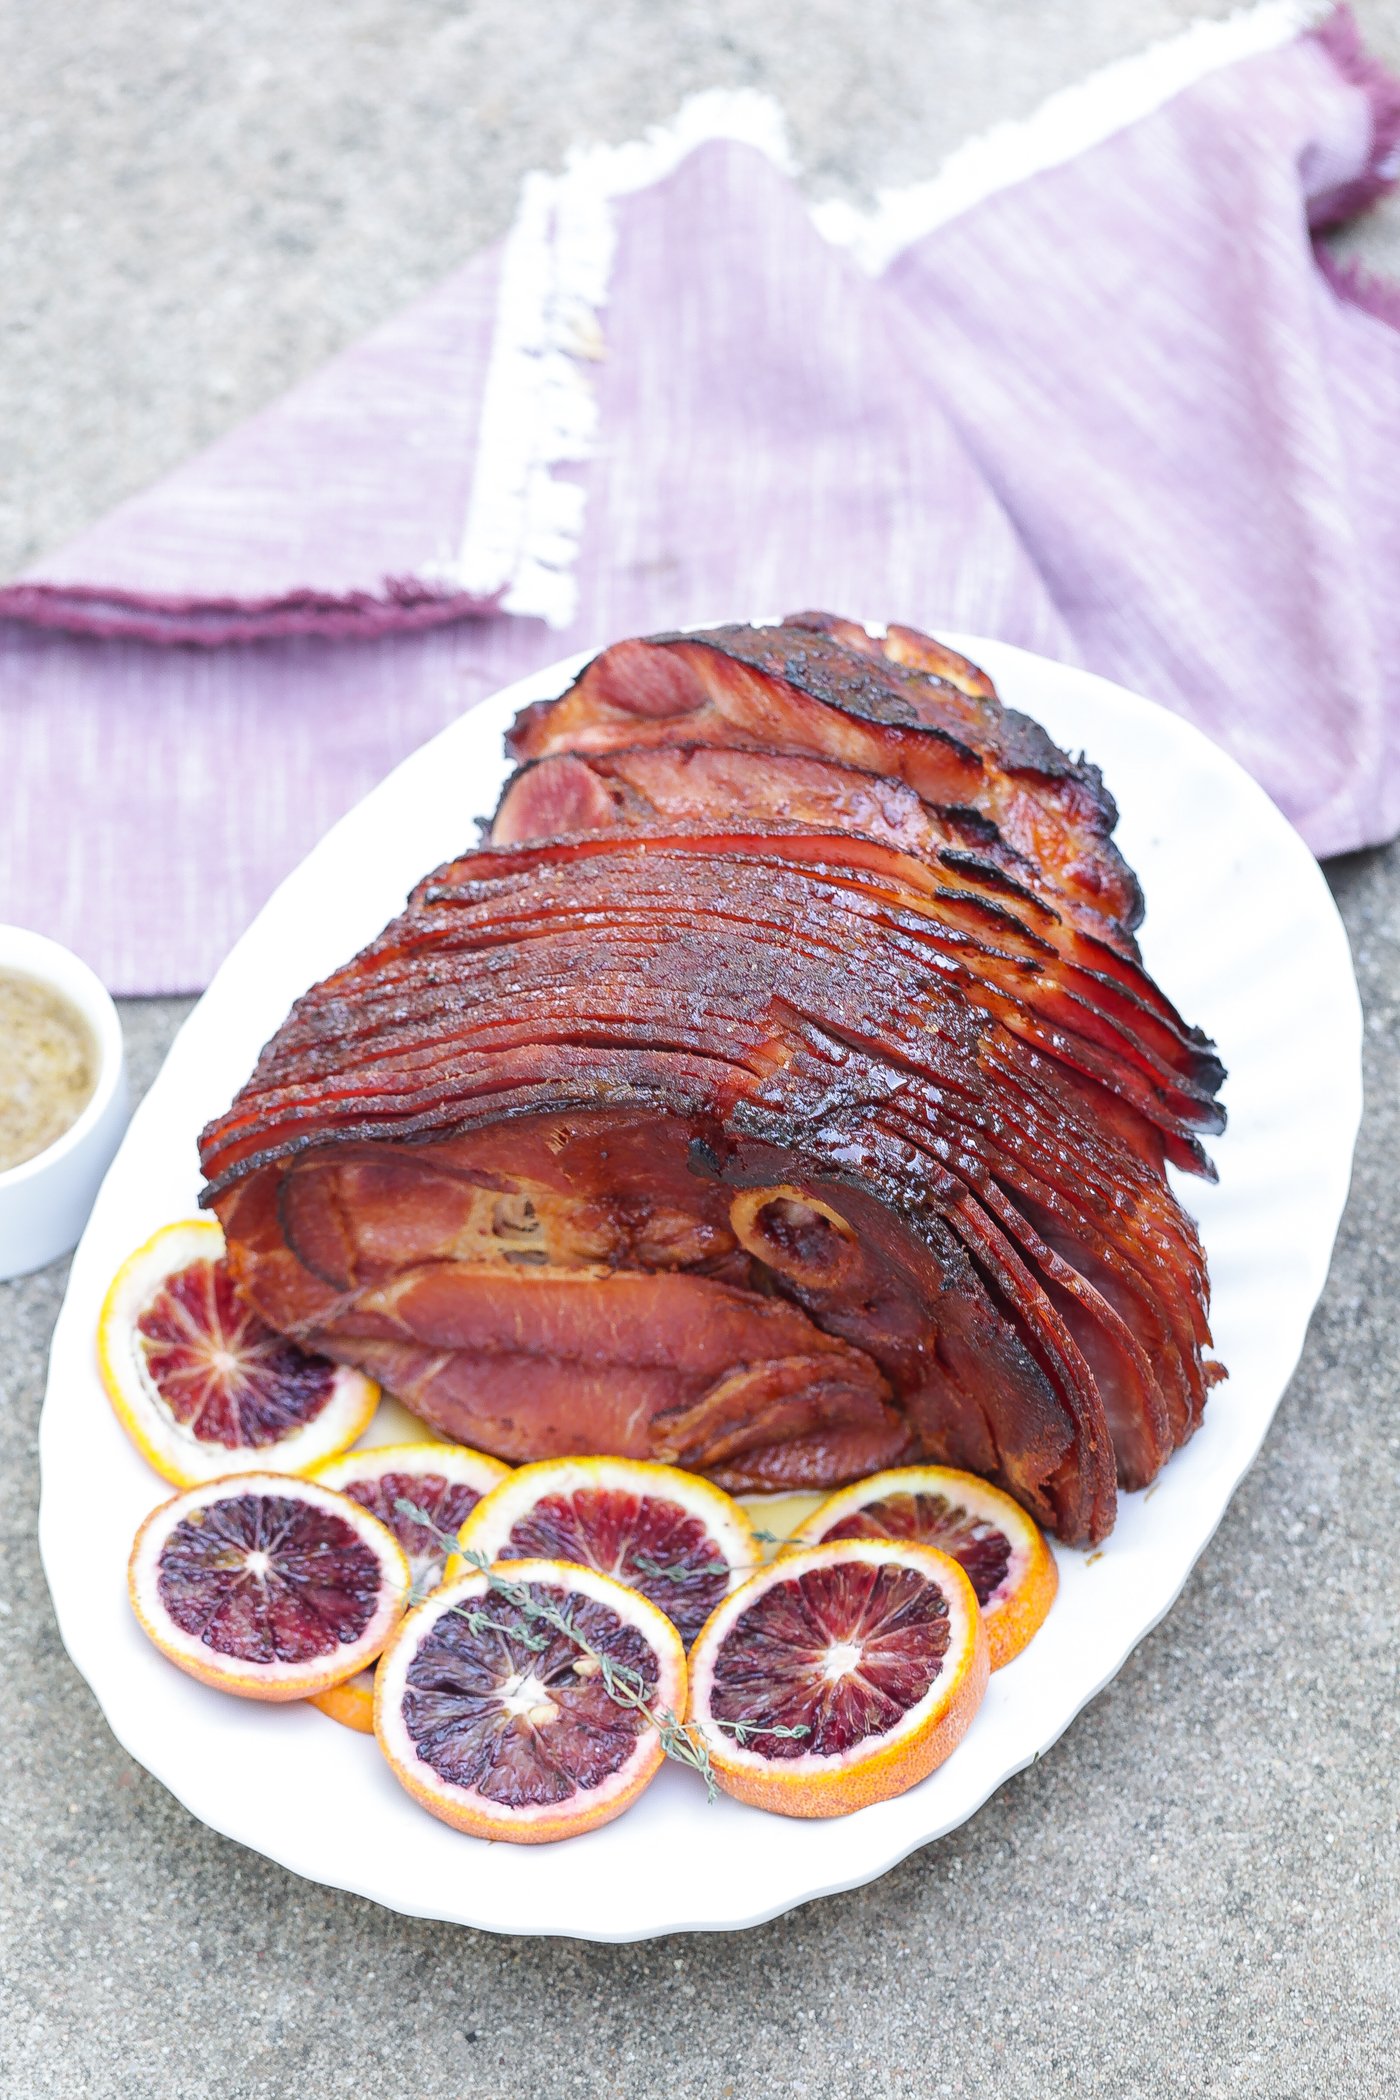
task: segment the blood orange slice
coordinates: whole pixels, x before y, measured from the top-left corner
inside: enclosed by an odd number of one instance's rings
[[[376,1406],[379,1389],[360,1372],[308,1353],[276,1332],[239,1299],[225,1261],[222,1230],[215,1220],[187,1220],[162,1228],[124,1263],[109,1290],[99,1319],[98,1354],[104,1385],[124,1428],[157,1472],[177,1486],[187,1486],[246,1470],[296,1474],[349,1445],[365,1430]]]
[[[345,1681],[313,1695],[308,1702],[320,1712],[353,1731],[366,1735],[373,1734],[375,1667],[371,1665]]]
[[[1035,1523],[1010,1496],[975,1476],[952,1468],[920,1466],[888,1470],[835,1493],[811,1515],[804,1532],[813,1542],[852,1537],[885,1537],[913,1541],[937,1548],[958,1561],[970,1578],[986,1623],[992,1670],[1001,1668],[1019,1654],[1042,1625],[1058,1591],[1058,1569],[1051,1550]]]
[[[714,1607],[761,1561],[752,1525],[737,1503],[708,1481],[665,1465],[607,1457],[574,1457],[521,1466],[484,1498],[458,1535],[460,1548],[487,1561],[536,1557],[570,1561],[598,1569],[649,1598],[669,1616],[689,1643]],[[466,1561],[453,1561],[448,1573],[461,1573]]]
[[[375,1733],[395,1776],[430,1812],[463,1832],[520,1843],[548,1843],[611,1821],[631,1804],[654,1776],[665,1754],[661,1727],[678,1720],[686,1696],[686,1660],[680,1637],[669,1619],[646,1599],[597,1571],[556,1561],[529,1559],[466,1575],[436,1590],[406,1618],[375,1672]]]
[[[442,1581],[449,1552],[443,1537],[451,1538],[485,1494],[508,1475],[510,1469],[500,1461],[464,1446],[421,1442],[369,1448],[341,1454],[319,1465],[311,1476],[366,1508],[393,1532],[407,1555],[412,1577],[411,1602],[418,1602]],[[313,1698],[312,1704],[332,1718],[365,1734],[373,1733],[373,1672],[369,1670]],[[423,1511],[427,1524],[405,1513],[404,1502]]]
[[[410,1581],[407,1559],[394,1535],[355,1502],[315,1483],[272,1474],[242,1474],[190,1488],[153,1511],[137,1532],[127,1572],[131,1602],[144,1631],[169,1659],[189,1674],[222,1690],[272,1702],[304,1699],[352,1676],[375,1658],[405,1609]]]
[[[963,1737],[984,1695],[989,1673],[987,1637],[970,1581],[955,1561],[926,1546],[875,1539],[831,1542],[778,1558],[717,1607],[691,1650],[690,1723],[704,1741],[717,1784],[746,1803],[797,1817],[833,1817],[904,1792],[943,1762]]]
[[[496,1458],[462,1445],[424,1442],[370,1447],[341,1454],[317,1466],[311,1477],[357,1501],[394,1532],[410,1561],[415,1604],[442,1581],[450,1549],[447,1544],[486,1495],[510,1476],[511,1468]],[[426,1524],[402,1509],[404,1502],[423,1512]]]

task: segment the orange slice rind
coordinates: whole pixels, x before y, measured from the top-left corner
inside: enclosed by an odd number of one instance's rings
[[[372,1664],[352,1678],[311,1696],[307,1703],[353,1732],[371,1736],[374,1731],[373,1721],[375,1668]]]

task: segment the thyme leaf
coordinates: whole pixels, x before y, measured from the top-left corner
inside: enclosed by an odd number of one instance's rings
[[[728,1571],[728,1564],[718,1559],[702,1565],[677,1563],[663,1564],[644,1552],[632,1555],[632,1568],[653,1580],[665,1580],[680,1584],[710,1581],[717,1575]]]
[[[810,1726],[806,1724],[784,1725],[780,1724],[766,1725],[736,1721],[727,1721],[712,1716],[712,1725],[727,1732],[732,1732],[739,1746],[744,1747],[750,1739],[761,1736],[795,1739],[806,1738],[811,1732]]]

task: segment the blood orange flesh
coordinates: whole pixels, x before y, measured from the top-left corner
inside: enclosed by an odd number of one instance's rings
[[[136,1319],[138,1345],[150,1378],[176,1421],[199,1439],[233,1449],[259,1449],[275,1443],[318,1416],[332,1398],[338,1368],[327,1359],[309,1354],[278,1334],[238,1298],[225,1261],[203,1259],[168,1275]]]
[[[692,1640],[714,1608],[760,1558],[751,1525],[741,1507],[711,1483],[662,1464],[614,1458],[574,1457],[521,1466],[488,1496],[460,1535],[461,1551],[488,1561],[527,1558],[568,1561],[591,1567],[641,1594],[667,1614],[686,1642]]]
[[[880,1537],[907,1540],[932,1546],[958,1561],[969,1577],[980,1606],[985,1607],[1006,1581],[1013,1554],[1013,1542],[995,1522],[977,1515],[938,1493],[892,1493],[855,1511],[820,1533],[821,1540]]]
[[[398,1536],[413,1565],[416,1561],[433,1562],[440,1568],[445,1561],[447,1550],[435,1534],[441,1532],[453,1535],[482,1497],[477,1489],[432,1472],[421,1474],[391,1472],[372,1480],[351,1480],[342,1490],[380,1519]],[[403,1513],[398,1506],[405,1501],[424,1513],[427,1523]]]
[[[872,1736],[888,1733],[928,1692],[942,1669],[951,1636],[946,1596],[918,1569],[896,1564],[874,1566],[854,1561],[814,1568],[768,1587],[738,1618],[718,1649],[709,1699],[709,1713],[743,1742],[752,1730],[792,1729],[793,1735],[753,1735],[752,1742],[769,1760],[797,1759],[808,1755],[841,1756]]]
[[[97,1351],[104,1387],[126,1432],[155,1469],[178,1487],[191,1487],[241,1473],[297,1475],[354,1442],[363,1433],[378,1402],[378,1388],[360,1372],[308,1353],[275,1332],[240,1298],[224,1256],[223,1230],[213,1219],[184,1219],[160,1228],[122,1264],[106,1293],[98,1324]]]
[[[189,1488],[151,1512],[136,1534],[128,1569],[129,1599],[146,1634],[177,1667],[219,1689],[266,1701],[308,1698],[350,1677],[378,1655],[403,1610],[410,1582],[407,1560],[392,1534],[353,1502],[313,1482],[276,1474],[243,1472]]]
[[[379,1559],[345,1519],[297,1498],[248,1493],[230,1497],[179,1521],[159,1554],[157,1585],[159,1599],[175,1625],[216,1653],[254,1664],[299,1663],[329,1655],[361,1638],[378,1606],[383,1580]]]
[[[879,1538],[830,1541],[779,1557],[727,1598],[703,1628],[689,1656],[689,1722],[704,1741],[718,1785],[751,1805],[798,1817],[838,1816],[902,1793],[932,1772],[960,1743],[985,1693],[990,1664],[988,1636],[969,1578],[953,1559],[923,1544]]]
[[[539,1624],[496,1594],[462,1612],[442,1614],[408,1669],[401,1713],[413,1748],[441,1779],[504,1809],[536,1808],[562,1804],[578,1791],[588,1793],[623,1767],[648,1724],[643,1716],[614,1702],[597,1670],[567,1636],[555,1632],[541,1651],[529,1646]],[[531,1597],[558,1605],[593,1648],[636,1676],[645,1697],[654,1695],[658,1677],[656,1659],[648,1643],[609,1607],[575,1592],[551,1592],[531,1583]]]
[[[445,1541],[454,1535],[481,1499],[482,1489],[435,1471],[411,1472],[406,1470],[386,1472],[373,1477],[348,1477],[334,1483],[392,1531],[408,1556],[416,1601],[442,1580],[449,1549]],[[403,1502],[422,1512],[427,1522],[404,1513]],[[341,1461],[341,1471],[348,1471],[348,1461]]]
[[[1004,1667],[1019,1655],[1042,1626],[1058,1591],[1058,1572],[1053,1555],[1035,1523],[1011,1497],[987,1481],[957,1469],[927,1465],[893,1469],[836,1492],[813,1514],[808,1529],[821,1542],[886,1539],[921,1545],[954,1558],[969,1579],[987,1627],[992,1669]]]
[[[536,1557],[580,1562],[611,1573],[664,1609],[688,1642],[729,1589],[730,1567],[698,1519],[667,1499],[611,1489],[586,1488],[567,1494],[546,1496],[512,1526],[502,1558]]]

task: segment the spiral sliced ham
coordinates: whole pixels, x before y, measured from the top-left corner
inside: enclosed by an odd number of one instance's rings
[[[511,747],[525,761],[504,793],[489,842],[428,876],[377,942],[299,1001],[230,1109],[203,1134],[202,1161],[242,1291],[281,1331],[369,1372],[439,1431],[516,1461],[583,1450],[662,1458],[742,1489],[831,1487],[885,1465],[929,1456],[997,1479],[1064,1540],[1099,1540],[1113,1524],[1117,1489],[1143,1487],[1198,1424],[1212,1380],[1206,1268],[1197,1235],[1166,1181],[1165,1164],[1209,1172],[1202,1140],[1221,1128],[1219,1059],[1145,974],[1133,939],[1141,898],[1111,839],[1114,810],[1093,767],[1063,757],[1036,726],[1001,708],[986,676],[930,639],[899,628],[882,637],[809,613],[779,626],[621,643],[594,660],[567,694],[518,718]]]

